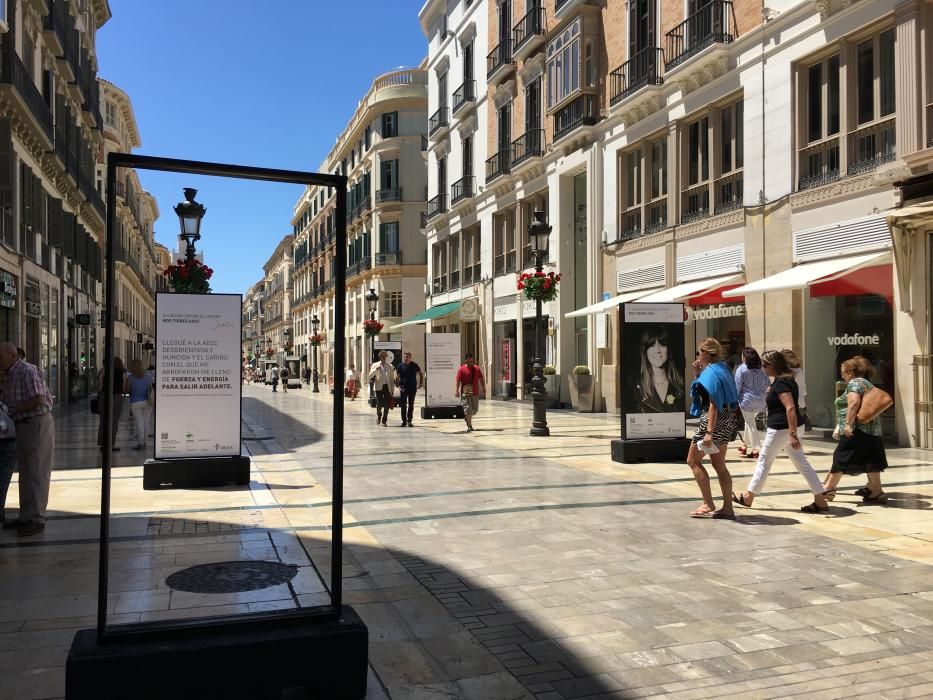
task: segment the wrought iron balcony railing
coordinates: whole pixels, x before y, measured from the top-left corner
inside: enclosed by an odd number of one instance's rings
[[[508,38],[502,38],[500,44],[495,47],[487,56],[487,78],[491,78],[495,74],[503,67],[512,64],[512,41]]]
[[[442,128],[449,126],[449,122],[448,111],[446,105],[442,105],[430,118],[429,123],[429,136],[433,135]]]
[[[453,184],[451,190],[451,204],[473,197],[475,192],[475,177],[471,176],[465,176]]]
[[[650,85],[663,85],[663,79],[660,74],[663,56],[663,50],[657,47],[650,47],[641,50],[628,61],[610,73],[610,104],[614,105],[643,87]]]
[[[427,202],[426,220],[429,221],[437,215],[447,212],[448,207],[446,194],[441,193]]]
[[[555,112],[553,116],[554,122],[554,137],[555,142],[567,135],[579,127],[593,125],[597,123],[600,119],[597,96],[593,94],[586,93],[581,95],[565,106]]]
[[[453,93],[453,113],[455,114],[468,104],[475,102],[475,80],[465,80]]]
[[[511,143],[511,166],[514,167],[531,158],[542,156],[544,152],[545,133],[543,129],[532,129],[523,134]]]
[[[533,7],[518,22],[513,29],[512,36],[512,49],[513,53],[519,52],[532,39],[537,36],[542,36],[546,33],[545,29],[546,23],[544,7]]]
[[[713,44],[720,43],[729,44],[736,38],[733,5],[729,0],[712,0],[666,34],[666,71],[671,70]]]
[[[502,175],[510,172],[511,160],[511,149],[505,149],[497,152],[490,158],[486,160],[486,182],[490,182]]]
[[[379,204],[391,202],[402,202],[402,192],[401,188],[383,188],[376,191],[376,203]]]

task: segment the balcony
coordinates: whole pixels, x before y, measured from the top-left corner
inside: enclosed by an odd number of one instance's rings
[[[389,251],[387,252],[377,253],[375,257],[375,267],[394,266],[398,266],[402,265],[402,251]]]
[[[667,41],[665,54],[667,59],[665,70],[669,72],[714,44],[730,44],[735,38],[735,23],[732,2],[725,0],[713,0],[666,34]]]
[[[429,136],[433,136],[449,127],[449,122],[448,111],[446,105],[442,105],[430,118],[429,123]]]
[[[439,194],[427,202],[426,221],[429,221],[440,214],[447,212],[448,207],[446,194]]]
[[[556,111],[553,116],[554,124],[554,141],[556,142],[568,135],[580,127],[594,125],[600,121],[597,96],[589,93],[581,95],[565,106]]]
[[[506,37],[501,39],[501,43],[492,50],[487,57],[487,81],[493,85],[497,84],[500,80],[514,69],[514,64],[512,54],[511,40]]]
[[[423,229],[427,228],[428,222],[427,212],[423,210],[420,214],[420,228]]]
[[[43,36],[49,49],[53,55],[63,54],[66,41],[66,34],[67,30],[64,22],[64,18],[62,13],[67,11],[62,0],[49,0],[48,7],[48,12],[43,19]]]
[[[893,116],[880,122],[859,128],[849,134],[848,149],[848,162],[847,175],[852,176],[872,172],[883,164],[893,161],[896,156],[896,121]]]
[[[529,10],[515,26],[512,32],[512,51],[514,60],[520,60],[530,55],[540,46],[544,43],[546,31],[546,22],[545,11],[543,7],[536,7]]]
[[[347,280],[354,276],[359,274],[372,268],[372,259],[368,256],[365,257],[348,266],[346,276]],[[326,284],[324,291],[326,291],[334,285],[331,279],[331,287],[327,287]]]
[[[717,215],[738,209],[743,206],[743,171],[739,170],[728,174],[714,181],[714,187],[715,203],[714,212]]]
[[[643,231],[645,236],[668,228],[668,220],[667,216],[668,206],[667,196],[648,202],[645,208],[645,225]]]
[[[395,203],[403,201],[401,188],[384,188],[376,191],[376,203],[377,205],[389,203]]]
[[[533,158],[542,156],[544,152],[545,134],[543,129],[534,129],[526,132],[511,143],[511,167],[516,167],[525,162]]]
[[[53,144],[53,122],[52,113],[32,79],[28,74],[19,56],[13,51],[9,51],[10,60],[3,65],[0,75],[0,82],[10,85],[22,104],[32,117],[40,132],[45,138],[50,149]]]
[[[610,73],[610,103],[612,107],[645,86],[659,86],[663,84],[663,79],[660,75],[663,53],[660,48],[650,47],[638,52],[628,61]]]
[[[473,197],[475,193],[475,177],[471,176],[465,176],[453,184],[451,188],[451,205],[454,205],[462,201]]]
[[[799,176],[797,190],[800,191],[824,185],[837,181],[840,177],[840,170],[839,137],[835,137],[810,145],[800,150],[799,155]]]
[[[641,216],[642,212],[640,206],[636,206],[621,213],[621,228],[618,240],[625,241],[638,237],[642,234],[642,221]]]
[[[501,150],[496,153],[490,158],[486,160],[486,182],[489,183],[502,175],[510,173],[511,161],[511,149]]]
[[[455,90],[453,94],[453,114],[456,115],[462,109],[467,106],[475,103],[475,80],[467,80]]]

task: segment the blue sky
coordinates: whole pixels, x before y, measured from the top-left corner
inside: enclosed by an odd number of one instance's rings
[[[417,19],[422,0],[355,0],[340,2],[317,0],[271,0],[261,3],[238,0],[109,0],[113,18],[96,34],[100,76],[124,90],[132,101],[142,143],[139,154],[300,170],[317,170],[375,76],[401,66],[417,66],[428,50]],[[301,187],[140,171],[141,184],[156,197],[162,214],[155,227],[157,240],[175,250],[179,223],[171,207],[182,199],[182,186],[198,187],[198,200],[207,207],[199,247],[205,250],[205,262],[216,270],[211,284],[216,292],[242,292],[262,276],[262,266],[281,237],[291,232],[290,217]]]

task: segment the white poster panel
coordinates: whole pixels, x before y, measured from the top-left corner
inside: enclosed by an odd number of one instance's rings
[[[619,379],[622,390],[623,435],[624,439],[681,438],[685,436],[685,417],[686,397],[684,343],[684,316],[683,305],[679,303],[635,303],[623,304],[620,337],[622,347]]]
[[[241,295],[158,293],[156,301],[156,426],[155,455],[157,459],[240,456],[240,435],[241,388],[239,378],[241,319]]]
[[[431,407],[447,407],[460,405],[460,400],[455,396],[456,386],[456,373],[460,366],[460,333],[425,333],[425,378],[426,398],[425,405]]]

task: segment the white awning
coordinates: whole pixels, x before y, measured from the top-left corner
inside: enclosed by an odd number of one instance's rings
[[[610,311],[622,303],[634,301],[644,296],[657,291],[657,288],[630,292],[625,292],[617,296],[568,313],[564,314],[564,318],[573,318],[590,315],[594,315]]]
[[[890,253],[885,251],[802,264],[776,274],[722,293],[723,298],[743,296],[751,294],[793,289],[803,289],[818,281],[828,281],[844,275],[857,269],[873,264],[879,264],[890,259]]]
[[[892,209],[887,212],[887,218],[889,224],[903,225],[909,223],[917,223],[915,220],[927,221],[933,218],[933,201],[910,205],[906,207]]]
[[[651,303],[670,303],[680,301],[696,295],[705,293],[726,285],[742,280],[744,276],[740,274],[731,274],[724,276],[685,282],[670,288],[661,290],[641,298],[638,302]]]

